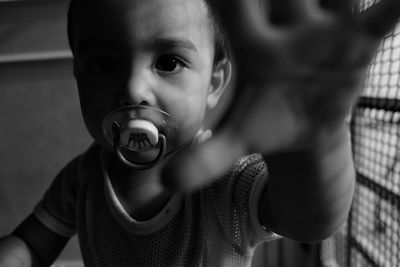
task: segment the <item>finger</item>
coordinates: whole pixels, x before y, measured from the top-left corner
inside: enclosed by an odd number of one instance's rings
[[[383,0],[376,4],[360,14],[358,17],[360,23],[372,36],[376,37],[381,38],[391,30],[396,24],[399,20],[400,16],[400,0]]]
[[[332,12],[344,15],[351,15],[352,13],[353,8],[354,4],[354,0],[320,0],[320,6],[324,9],[328,10]]]
[[[270,22],[274,24],[285,25],[289,25],[294,24],[304,18],[308,12],[308,4],[310,4],[310,0],[272,0],[268,3],[264,2],[265,3]]]
[[[231,40],[247,40],[256,38],[260,37],[266,33],[265,28],[265,21],[263,18],[264,13],[260,5],[259,0],[217,0],[214,4],[219,15],[229,35]]]
[[[260,8],[254,9],[257,5],[253,2],[261,0],[221,0],[216,2],[220,15],[227,27],[228,34],[231,42],[234,64],[238,69],[235,90],[232,98],[227,109],[221,118],[217,126],[217,130],[223,128],[233,120],[245,112],[245,108],[251,103],[251,98],[253,95],[250,89],[246,87],[249,81],[253,82],[258,78],[255,76],[262,76],[264,81],[267,75],[273,75],[269,73],[262,68],[258,68],[253,66],[263,66],[267,61],[269,65],[273,66],[278,58],[276,48],[276,39],[270,36],[264,35],[266,29],[254,29],[256,24],[263,28],[265,24],[261,26],[260,22],[251,16],[256,12],[261,14]]]
[[[236,160],[241,156],[245,154],[243,147],[237,140],[228,134],[220,134],[199,146],[192,147],[189,149],[174,157],[167,163],[162,172],[162,181],[165,186],[173,191],[188,192],[201,188],[221,177],[231,168]]]

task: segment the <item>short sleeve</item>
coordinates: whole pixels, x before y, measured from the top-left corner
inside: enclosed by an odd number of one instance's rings
[[[258,214],[258,207],[261,196],[266,186],[268,186],[268,176],[266,164],[260,154],[253,154],[242,158],[236,163],[234,167],[225,177],[214,184],[210,188],[219,221],[227,239],[231,239],[231,242],[238,248],[243,251],[253,248],[259,243],[279,238],[279,236],[263,227],[260,222]]]
[[[65,237],[70,237],[75,234],[76,202],[80,186],[85,177],[91,161],[90,158],[93,158],[96,151],[95,145],[92,145],[89,150],[73,159],[61,170],[45,193],[43,199],[34,207],[34,214],[41,223],[54,232]]]

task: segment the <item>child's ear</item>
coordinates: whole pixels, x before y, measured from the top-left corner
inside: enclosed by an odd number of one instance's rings
[[[210,86],[207,99],[207,105],[208,109],[214,108],[217,104],[224,91],[228,84],[230,80],[232,71],[232,65],[229,59],[223,59],[216,64],[213,69]]]

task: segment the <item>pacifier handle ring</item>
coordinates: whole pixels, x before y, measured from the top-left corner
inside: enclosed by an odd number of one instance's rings
[[[158,154],[154,160],[150,162],[146,163],[138,163],[128,160],[122,153],[118,144],[119,144],[120,138],[119,134],[115,134],[114,137],[114,148],[120,160],[125,164],[131,168],[137,170],[143,170],[148,169],[154,166],[164,157],[166,150],[166,138],[163,134],[159,134],[159,140],[158,144],[160,144],[160,150]]]

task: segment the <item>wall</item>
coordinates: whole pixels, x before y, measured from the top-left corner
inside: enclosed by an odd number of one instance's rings
[[[46,1],[0,2],[0,180],[0,236],[7,234],[32,211],[32,209],[59,170],[75,155],[86,148],[92,142],[86,132],[81,118],[76,87],[72,75],[72,60],[67,45],[65,34],[66,30],[65,17],[67,6],[66,1]],[[63,260],[80,258],[76,239],[73,239],[59,258]]]

